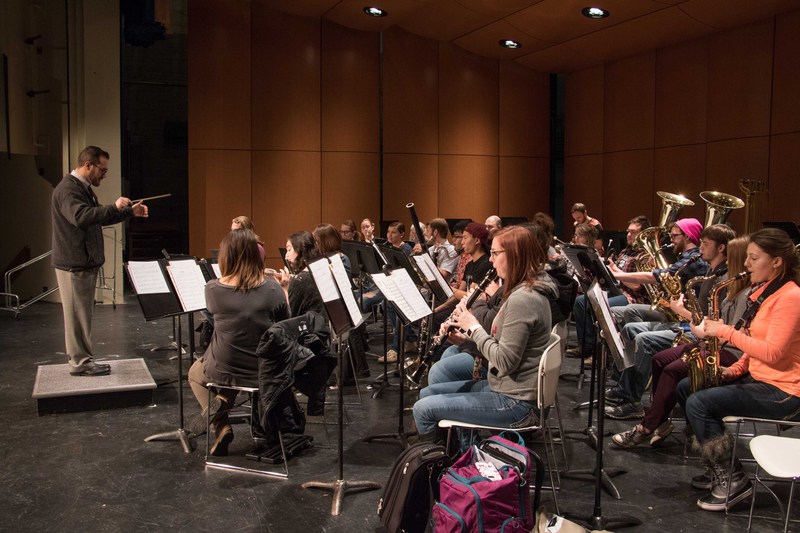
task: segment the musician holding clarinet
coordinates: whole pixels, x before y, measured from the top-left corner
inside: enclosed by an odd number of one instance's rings
[[[465,422],[494,425],[526,425],[538,419],[539,414],[536,402],[537,377],[539,360],[548,344],[551,326],[550,306],[546,297],[535,290],[536,279],[545,261],[545,253],[529,231],[520,227],[512,227],[498,233],[491,244],[490,259],[498,275],[504,282],[502,289],[502,304],[489,332],[485,331],[477,319],[465,306],[465,302],[459,303],[449,323],[459,328],[476,343],[480,352],[488,361],[488,379],[456,381],[432,385],[420,390],[420,399],[412,408],[420,440],[434,441],[442,437],[437,431],[438,420],[455,419]],[[451,334],[464,340],[464,334]]]
[[[91,328],[96,282],[99,270],[105,261],[102,226],[119,223],[132,217],[148,217],[148,208],[140,201],[134,203],[129,198],[120,197],[111,205],[100,205],[92,188],[99,186],[109,170],[109,153],[95,146],[88,146],[80,152],[76,168],[62,179],[53,192],[51,204],[53,253],[52,258],[61,297],[65,329],[65,343],[71,376],[102,376],[110,373],[110,365],[95,363],[91,337]]]

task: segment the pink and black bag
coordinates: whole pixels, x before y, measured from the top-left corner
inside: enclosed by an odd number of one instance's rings
[[[440,497],[432,511],[432,525],[435,533],[472,532],[532,531],[535,523],[534,509],[538,507],[544,472],[542,460],[536,453],[526,447],[521,436],[514,432],[505,432],[498,436],[493,436],[472,447],[441,475],[439,485]],[[534,492],[534,507],[530,503],[531,480],[535,472]],[[513,441],[504,437],[512,437]]]

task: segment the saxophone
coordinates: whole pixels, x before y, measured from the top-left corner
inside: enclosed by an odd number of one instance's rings
[[[716,278],[716,274],[708,276],[697,276],[691,279],[687,282],[684,300],[684,305],[691,314],[690,322],[696,326],[702,322],[703,318],[702,308],[694,290],[694,286]],[[691,342],[687,337],[682,329],[673,341],[672,345],[673,347]]]
[[[443,343],[446,339],[447,333],[434,336],[427,350],[424,354],[412,360],[406,358],[405,365],[405,371],[406,379],[414,386],[419,386],[422,380],[426,375],[432,363],[431,361],[436,351]],[[470,308],[481,294],[484,293],[489,284],[497,279],[497,274],[495,269],[491,268],[486,274],[480,283],[470,295],[465,303],[466,309]],[[444,322],[448,322],[456,311],[454,310]],[[452,326],[448,328],[448,332],[456,327]]]
[[[715,337],[708,337],[684,355],[684,359],[689,365],[689,376],[692,392],[718,386],[720,373],[719,360],[719,339]],[[743,271],[735,276],[714,285],[709,296],[710,302],[708,319],[713,320],[719,320],[720,302],[719,294],[723,288],[750,275],[748,271]]]
[[[702,258],[700,253],[692,257],[673,274],[665,270],[656,278],[657,284],[662,290],[659,297],[655,300],[651,300],[651,309],[660,311],[667,317],[668,321],[675,322],[680,322],[681,318],[670,308],[669,304],[671,298],[679,298],[683,292],[683,288],[680,275],[683,270],[696,261]]]

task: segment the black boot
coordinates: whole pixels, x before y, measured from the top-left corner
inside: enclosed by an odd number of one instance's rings
[[[738,459],[734,459],[731,469],[733,438],[728,432],[706,441],[701,446],[702,459],[711,467],[713,474],[710,493],[698,499],[696,504],[702,509],[712,511],[723,511],[730,508],[752,496],[754,487]]]

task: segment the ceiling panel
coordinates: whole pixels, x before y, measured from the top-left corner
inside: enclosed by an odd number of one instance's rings
[[[548,72],[566,72],[634,55],[708,35],[718,31],[741,26],[800,8],[799,0],[605,0],[612,15],[605,19],[593,20],[582,16],[579,11],[589,3],[584,0],[252,0],[259,3],[294,15],[322,17],[331,22],[362,31],[382,31],[395,26],[425,38],[453,43],[473,53],[487,57],[513,60],[520,65]],[[382,18],[368,17],[362,10],[369,2],[388,11],[389,16]],[[506,37],[521,41],[523,48],[514,51],[502,50],[497,43]]]

